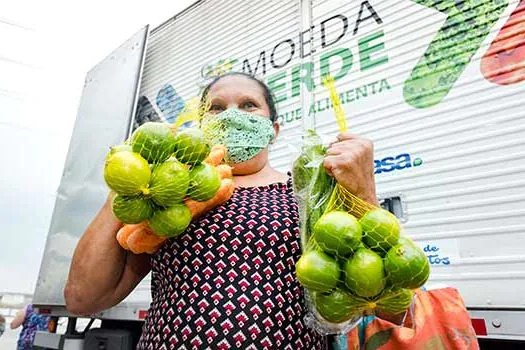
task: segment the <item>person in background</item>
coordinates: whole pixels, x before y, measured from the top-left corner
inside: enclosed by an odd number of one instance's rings
[[[6,321],[4,317],[5,316],[0,315],[0,337],[2,336],[5,330],[5,325]]]
[[[28,304],[25,308],[19,311],[11,323],[11,329],[16,329],[21,326],[23,327],[20,333],[17,346],[17,350],[28,350],[32,349],[34,338],[37,331],[42,331],[47,330],[49,320],[49,316],[40,315],[36,313],[32,305]]]

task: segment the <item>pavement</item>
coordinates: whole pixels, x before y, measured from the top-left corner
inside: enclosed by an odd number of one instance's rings
[[[6,329],[4,333],[0,338],[0,350],[16,350],[16,346],[18,338],[18,335],[21,329],[21,326],[19,329],[13,330],[7,325]]]

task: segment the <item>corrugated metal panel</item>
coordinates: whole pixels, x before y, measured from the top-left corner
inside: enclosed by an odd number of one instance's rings
[[[384,1],[368,1],[383,23],[370,20],[354,35],[348,33],[332,48],[349,48],[354,56],[352,69],[336,83],[340,93],[352,91],[343,97],[354,101],[344,101],[344,107],[351,130],[374,140],[377,160],[408,153],[411,167],[375,174],[379,193],[401,193],[406,201],[408,212],[408,220],[404,227],[407,233],[420,242],[448,243],[457,248],[459,256],[449,267],[433,267],[431,279],[458,287],[468,306],[501,307],[525,307],[525,260],[523,254],[525,239],[524,181],[525,169],[525,111],[523,107],[525,83],[503,86],[498,86],[486,80],[480,71],[481,59],[519,1],[510,1],[500,18],[494,25],[450,91],[440,103],[426,108],[414,108],[404,99],[403,92],[404,86],[412,71],[440,29],[446,22],[447,15],[408,0]],[[313,5],[314,25],[334,15],[344,15],[348,20],[348,32],[352,31],[363,1],[351,2],[314,0]],[[376,57],[388,54],[388,62],[366,71],[360,71],[358,41],[364,37],[378,31],[383,31],[384,49],[376,53]],[[333,136],[337,128],[330,109],[316,113],[317,127],[322,132]],[[360,94],[354,89],[385,78],[389,85],[381,93],[368,91]],[[319,58],[325,51],[317,51],[313,61],[316,66],[314,81],[320,81]],[[322,105],[327,94],[318,83],[314,98]],[[335,25],[326,27],[327,36],[336,37],[343,27]],[[462,54],[451,49],[450,53],[443,52],[441,60]],[[421,166],[414,166],[413,161],[417,158],[422,160]],[[484,1],[477,5],[484,6],[490,2]],[[286,148],[282,147],[277,152],[284,152]]]
[[[167,23],[151,35],[141,93],[154,103],[159,90],[166,84],[170,84],[185,101],[196,96],[207,81],[200,75],[204,66],[217,64],[221,60],[231,59],[236,60],[234,70],[242,70],[243,60],[248,59],[254,69],[261,52],[266,51],[266,74],[273,74],[275,70],[270,65],[270,53],[276,43],[296,36],[299,31],[298,1],[263,1],[254,3],[232,0],[230,1],[202,1],[192,8],[179,18]],[[286,59],[286,52],[275,51],[275,62]]]
[[[233,70],[243,70],[243,59],[248,59],[253,69],[264,50],[267,71],[259,75],[268,81],[282,74],[278,82],[285,85],[283,89],[276,88],[275,94],[287,97],[278,104],[282,125],[279,142],[271,147],[271,163],[281,170],[288,170],[294,155],[292,144],[299,140],[301,98],[296,94],[304,79],[312,81],[316,126],[321,133],[334,136],[337,130],[321,80],[321,57],[336,50],[349,49],[352,55],[351,67],[337,82],[351,130],[374,141],[377,160],[408,153],[411,163],[409,168],[379,173],[376,178],[379,193],[402,193],[408,209],[407,232],[417,240],[442,242],[446,240],[456,245],[460,256],[452,266],[433,268],[433,280],[447,282],[459,288],[469,305],[487,305],[486,298],[494,305],[521,305],[516,291],[525,292],[523,277],[525,266],[520,250],[525,240],[525,212],[514,204],[523,203],[524,173],[525,117],[521,102],[525,93],[523,84],[500,87],[485,80],[480,72],[480,60],[518,2],[512,0],[442,102],[427,108],[413,108],[403,96],[404,84],[440,29],[447,22],[447,15],[409,0],[381,1],[311,0],[313,48],[317,51],[311,56],[301,59],[300,24],[306,14],[300,12],[300,1],[262,1],[252,4],[235,0],[219,1],[201,1],[184,13],[155,31],[151,36],[141,92],[155,105],[158,92],[168,82],[184,100],[197,95],[206,80],[201,75],[203,67],[215,64],[224,59],[234,59]],[[377,33],[381,34],[371,42],[385,44],[372,57],[388,56],[388,62],[363,71],[361,61],[364,51],[359,42]],[[295,52],[290,62],[280,69],[273,69],[269,61],[272,49],[287,38],[293,42]],[[506,288],[490,289],[481,297],[476,293],[490,278],[499,280]],[[274,53],[276,62],[285,62],[290,54],[285,44]],[[342,70],[342,58],[336,55],[329,60],[330,72]],[[346,32],[332,45],[322,48],[322,33],[327,42],[334,41],[343,32],[342,17],[347,23]],[[301,69],[300,63],[313,64],[312,75]],[[461,52],[443,52],[441,59],[450,59]],[[465,18],[474,25],[471,29],[476,30],[476,18]],[[422,165],[414,167],[412,160],[422,159]],[[482,7],[490,3],[486,1],[477,5]],[[359,16],[367,19],[357,24]]]

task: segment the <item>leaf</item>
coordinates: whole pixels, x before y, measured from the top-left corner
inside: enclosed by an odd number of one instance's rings
[[[374,334],[366,341],[365,346],[365,350],[375,350],[386,344],[390,339],[392,335],[394,328],[388,328],[390,329],[383,330],[378,332]]]

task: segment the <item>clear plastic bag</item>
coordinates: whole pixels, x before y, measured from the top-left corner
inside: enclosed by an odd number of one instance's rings
[[[303,253],[296,265],[297,279],[304,288],[309,310],[306,320],[307,325],[322,334],[343,334],[357,325],[363,315],[395,316],[404,313],[412,303],[414,291],[425,283],[429,276],[430,268],[426,255],[411,239],[401,233],[402,229],[397,218],[389,212],[366,202],[351,193],[326,173],[323,164],[326,148],[321,141],[321,137],[312,130],[307,130],[304,137],[304,143],[292,169],[294,189],[299,205],[301,224],[301,240]],[[328,82],[338,122],[342,131],[346,130],[346,123],[338,102],[332,81]]]

